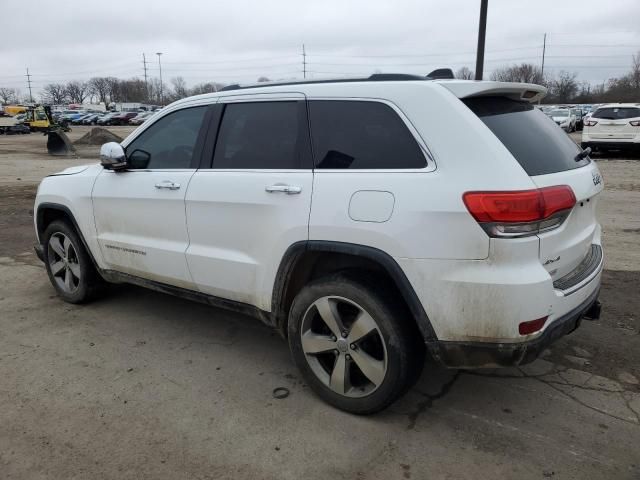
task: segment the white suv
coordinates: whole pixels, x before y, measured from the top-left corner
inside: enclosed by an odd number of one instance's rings
[[[619,103],[600,106],[589,118],[584,120],[584,128],[582,134],[582,148],[590,147],[598,150],[619,149],[634,150],[640,154],[640,104],[623,104]]]
[[[41,181],[34,208],[39,252],[56,292],[67,302],[84,302],[103,290],[104,282],[127,282],[254,315],[286,336],[294,359],[311,387],[330,404],[354,413],[371,413],[386,407],[410,387],[421,371],[425,352],[445,366],[462,368],[517,365],[532,361],[551,342],[576,328],[583,317],[598,317],[598,297],[603,260],[599,226],[595,216],[597,196],[603,188],[597,166],[554,123],[532,105],[546,92],[542,86],[512,83],[430,80],[420,77],[379,75],[355,81],[329,81],[232,88],[175,102],[146,122],[121,143],[102,146],[102,164],[69,169]]]

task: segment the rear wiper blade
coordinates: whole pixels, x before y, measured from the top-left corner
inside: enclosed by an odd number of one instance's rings
[[[574,159],[577,163],[578,162],[582,160],[590,155],[592,151],[591,147],[587,147],[579,153],[578,153]]]

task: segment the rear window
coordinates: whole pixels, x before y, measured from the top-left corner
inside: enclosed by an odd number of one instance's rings
[[[489,97],[463,98],[464,103],[478,116],[505,146],[530,176],[549,174],[578,168],[589,163],[590,159],[586,158],[578,162],[574,160],[580,150],[564,131],[560,128],[548,117],[529,103],[512,100],[504,97]]]
[[[592,116],[593,118],[608,119],[614,120],[619,119],[628,119],[633,118],[640,117],[640,108],[632,107],[607,107],[598,109]]]

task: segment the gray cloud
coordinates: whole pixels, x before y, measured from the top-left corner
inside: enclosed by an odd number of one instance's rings
[[[255,81],[260,74],[275,78],[302,77],[301,44],[306,44],[309,75],[318,77],[366,74],[376,70],[424,74],[436,67],[474,65],[479,0],[324,0],[294,1],[290,0],[215,2],[180,0],[86,2],[77,0],[57,3],[53,9],[13,1],[3,3],[3,39],[0,43],[0,86],[18,87],[26,91],[25,68],[29,67],[37,92],[45,83],[88,78],[95,75],[111,75],[125,78],[142,77],[142,53],[146,52],[151,76],[158,76],[156,51],[161,51],[165,80],[181,74],[189,84],[205,81]],[[548,32],[546,70],[553,72],[561,69],[578,72],[580,79],[594,83],[622,74],[630,68],[631,55],[640,49],[640,2],[633,0],[606,2],[599,0],[538,0],[531,2],[512,0],[489,0],[486,72],[502,65],[523,61],[540,63],[543,33]]]

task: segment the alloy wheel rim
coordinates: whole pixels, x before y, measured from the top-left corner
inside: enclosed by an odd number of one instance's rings
[[[60,232],[56,232],[50,238],[48,244],[48,260],[51,273],[54,280],[59,288],[66,293],[74,293],[78,288],[80,283],[81,275],[79,260],[75,247],[69,238],[64,234]]]
[[[300,330],[302,348],[308,365],[319,380],[327,387],[339,395],[354,398],[367,396],[377,390],[386,377],[388,362],[386,346],[381,332],[373,317],[354,301],[339,296],[326,296],[318,299],[308,308],[304,315]]]

